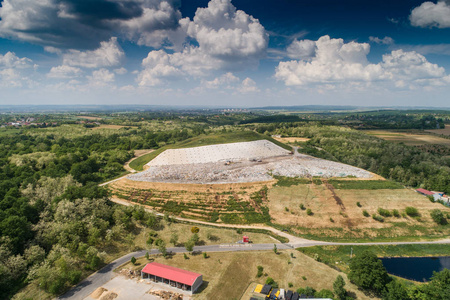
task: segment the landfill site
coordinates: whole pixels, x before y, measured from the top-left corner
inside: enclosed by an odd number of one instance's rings
[[[327,178],[353,176],[357,178],[370,178],[374,175],[362,169],[339,163],[300,154],[295,151],[291,152],[267,140],[260,140],[256,141],[215,145],[179,149],[170,149],[163,152],[148,163],[145,171],[128,176],[129,179],[137,181],[173,183],[214,184],[254,182],[268,181],[273,180],[272,175],[291,177],[312,177],[317,176]]]

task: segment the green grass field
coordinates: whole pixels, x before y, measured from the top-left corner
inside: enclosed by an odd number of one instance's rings
[[[211,145],[217,144],[221,144],[241,142],[246,142],[260,140],[264,139],[270,141],[279,146],[287,150],[291,151],[293,149],[291,147],[279,142],[268,136],[260,134],[256,132],[252,131],[235,131],[237,132],[226,133],[222,133],[206,135],[202,135],[192,138],[186,140],[181,142],[165,146],[151,153],[142,156],[134,160],[130,163],[130,167],[138,171],[143,171],[143,166],[167,149],[174,149],[187,148]]]

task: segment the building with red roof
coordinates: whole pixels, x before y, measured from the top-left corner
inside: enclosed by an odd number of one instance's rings
[[[143,279],[147,278],[152,281],[156,282],[160,282],[171,285],[173,287],[179,288],[192,294],[200,287],[203,282],[202,275],[197,273],[162,264],[154,262],[148,264],[141,270],[141,276]]]
[[[436,193],[434,192],[433,192],[420,188],[415,191],[417,192],[427,196],[431,196]]]

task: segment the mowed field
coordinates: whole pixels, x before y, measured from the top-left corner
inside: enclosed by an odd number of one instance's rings
[[[427,130],[424,131],[429,132],[431,132],[436,134],[447,135],[445,136],[450,136],[450,125],[446,125],[444,129]]]
[[[355,293],[358,299],[375,299],[365,295],[349,282],[345,274],[329,267],[295,250],[281,251],[277,254],[271,251],[214,253],[206,253],[210,256],[206,259],[201,255],[188,255],[189,259],[185,260],[182,254],[177,254],[168,260],[158,255],[153,261],[199,273],[203,275],[203,279],[206,284],[201,288],[201,292],[194,295],[194,299],[213,299],[218,300],[245,299],[249,298],[241,298],[249,286],[254,282],[263,284],[268,277],[272,277],[279,284],[280,288],[287,288],[290,281],[293,285],[293,289],[309,286],[318,290],[325,289],[333,290],[333,283],[339,274],[346,279],[346,289]],[[144,258],[137,260],[137,267],[127,263],[123,268],[132,269],[142,269],[148,261]],[[267,276],[256,277],[258,265],[262,266]],[[292,252],[294,258],[290,257]],[[302,279],[303,275],[307,280]]]
[[[419,237],[438,237],[450,234],[450,226],[440,226],[435,224],[430,216],[430,210],[439,209],[446,213],[450,213],[450,209],[438,203],[432,203],[425,196],[421,195],[410,189],[402,188],[398,189],[385,189],[381,186],[365,190],[363,185],[352,189],[347,187],[342,189],[336,188],[329,184],[313,184],[309,183],[286,187],[276,186],[268,191],[268,203],[269,211],[274,223],[286,226],[295,233],[312,238],[327,239],[378,238],[382,239],[399,238],[413,239]],[[374,220],[371,215],[379,215],[378,208],[389,210],[392,215],[394,209],[400,213],[399,217],[385,217],[382,222]],[[404,212],[406,207],[415,207],[420,212],[420,217],[409,217]],[[307,209],[311,209],[312,215],[307,215]],[[368,214],[368,218],[363,215],[364,209]]]
[[[388,141],[403,143],[407,145],[416,146],[421,145],[432,144],[436,144],[441,145],[450,146],[450,139],[447,139],[440,137],[428,134],[414,134],[403,132],[399,132],[383,130],[370,130],[368,131],[364,131],[364,133],[378,137]],[[446,132],[450,132],[450,127],[449,129],[441,129]],[[431,130],[429,132],[435,132],[437,131]]]

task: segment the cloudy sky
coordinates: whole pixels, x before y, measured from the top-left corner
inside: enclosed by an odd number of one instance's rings
[[[450,1],[380,0],[375,1],[355,0],[188,0],[0,0],[0,105],[13,104],[120,104],[241,106],[331,104],[371,106],[431,106],[450,107]]]

